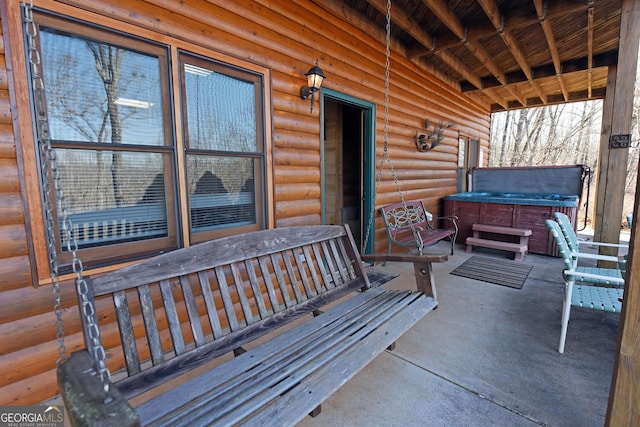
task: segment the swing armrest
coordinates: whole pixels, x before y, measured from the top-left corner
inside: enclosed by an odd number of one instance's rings
[[[454,215],[448,215],[446,216],[441,216],[432,218],[437,221],[438,220],[448,220],[453,225],[453,229],[455,229],[457,235],[458,229],[457,220],[459,219],[458,216]]]
[[[382,262],[386,261],[397,262],[406,262],[413,263],[416,285],[418,291],[432,297],[437,301],[437,296],[432,267],[432,263],[437,262],[444,262],[448,260],[448,255],[426,255],[404,254],[363,254],[361,257],[363,261],[374,262]]]
[[[99,376],[94,368],[93,360],[88,351],[83,350],[72,353],[68,360],[57,368],[58,383],[71,424],[75,427],[86,426],[110,426],[127,427],[140,426],[140,419],[135,411],[117,389],[112,385],[106,396]]]
[[[445,262],[449,259],[447,254],[439,255],[428,255],[406,254],[395,254],[364,254],[360,256],[363,261],[374,262],[383,262],[387,261],[396,262],[424,263],[439,262]]]

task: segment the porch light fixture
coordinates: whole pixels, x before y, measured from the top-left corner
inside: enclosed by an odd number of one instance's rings
[[[320,88],[325,77],[326,77],[321,69],[318,65],[318,60],[316,60],[316,64],[304,75],[307,76],[307,86],[302,86],[300,90],[300,95],[302,99],[307,99],[311,95],[310,113],[312,112],[315,98],[315,94]]]

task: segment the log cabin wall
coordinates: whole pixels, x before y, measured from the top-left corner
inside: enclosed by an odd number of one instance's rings
[[[278,226],[321,224],[322,217],[320,136],[321,132],[320,105],[317,100],[313,112],[309,113],[309,100],[300,100],[299,89],[305,82],[304,74],[316,60],[327,76],[323,86],[376,105],[376,152],[378,159],[382,157],[385,59],[384,35],[372,30],[371,34],[363,33],[350,23],[355,15],[335,16],[322,8],[321,3],[304,0],[268,0],[235,2],[224,0],[178,2],[173,0],[69,1],[34,0],[35,6],[117,29],[119,25],[138,28],[145,37],[173,38],[267,67],[271,73],[271,127],[273,182],[271,224]],[[24,76],[25,59],[8,48],[21,45],[20,3],[16,0],[0,0],[3,35],[0,42],[0,251],[0,405],[26,405],[44,401],[56,395],[55,362],[58,354],[51,285],[34,286],[37,277],[46,277],[49,272],[35,272],[34,251],[46,252],[32,232],[27,204],[26,183],[36,178],[36,172],[23,168],[21,152],[29,152],[33,147],[22,147],[18,122],[23,115],[31,115],[27,95],[16,92],[12,68],[17,76]],[[446,83],[407,60],[404,52],[392,50],[389,105],[389,150],[405,199],[423,199],[429,211],[440,212],[442,196],[457,192],[458,135],[479,139],[487,164],[490,117],[489,106],[474,103]],[[67,353],[83,347],[73,285],[68,277],[62,284]],[[432,151],[420,154],[415,147],[415,134],[422,129],[425,120],[455,122],[455,127],[446,130],[442,144]],[[400,200],[389,169],[385,169],[376,199],[376,207]],[[386,236],[380,218],[376,222],[375,249],[380,252],[386,248]],[[109,369],[116,370],[124,365],[119,350],[109,350],[108,357]],[[107,344],[117,342],[116,337],[102,337]],[[111,313],[98,313],[101,318],[109,318]]]

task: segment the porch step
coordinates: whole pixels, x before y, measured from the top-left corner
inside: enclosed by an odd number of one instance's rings
[[[508,251],[515,253],[515,260],[522,260],[524,256],[528,250],[528,243],[515,243],[491,240],[487,239],[472,237],[467,237],[466,241],[467,247],[467,252],[471,252],[473,247],[476,246]]]

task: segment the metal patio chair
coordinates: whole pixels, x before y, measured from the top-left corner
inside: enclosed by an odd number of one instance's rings
[[[594,310],[621,313],[624,285],[624,279],[620,277],[605,276],[587,272],[583,268],[577,267],[577,259],[579,254],[570,250],[559,224],[552,220],[546,220],[545,222],[552,235],[564,262],[563,277],[565,281],[565,292],[563,303],[561,326],[561,335],[558,349],[559,353],[563,353],[565,345],[569,319],[572,306],[587,308]],[[582,282],[589,282],[592,284],[576,284],[577,281]]]
[[[388,254],[392,249],[392,244],[416,249],[421,256],[425,248],[446,239],[450,242],[452,256],[454,252],[454,247],[458,231],[457,220],[456,216],[435,217],[425,209],[422,201],[406,201],[389,204],[380,208],[385,225],[388,239]],[[433,225],[433,220],[440,220],[447,221],[449,226],[445,228],[438,228]]]
[[[628,248],[628,244],[620,244],[579,240],[567,215],[560,212],[555,212],[554,217],[560,228],[571,251],[580,254],[580,257],[586,259],[610,261],[617,263],[619,272],[615,269],[605,268],[594,268],[584,267],[584,271],[602,275],[608,275],[614,277],[625,277],[627,258],[622,256],[617,257],[597,254],[589,254],[580,251],[580,245],[587,246],[623,248]]]

